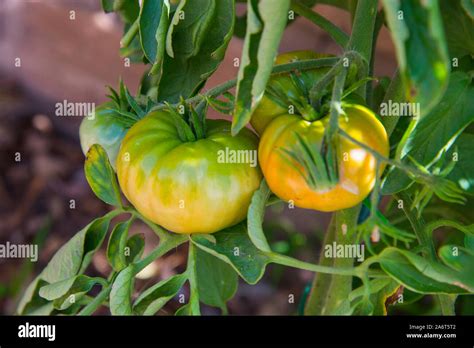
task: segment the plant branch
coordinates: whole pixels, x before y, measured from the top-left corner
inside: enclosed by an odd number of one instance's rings
[[[300,3],[301,1],[293,0],[291,4],[291,8],[295,11],[295,13],[306,18],[325,31],[331,36],[338,45],[344,48],[347,44],[349,40],[349,36],[343,31],[338,27],[328,20],[322,16],[315,12],[310,8]]]

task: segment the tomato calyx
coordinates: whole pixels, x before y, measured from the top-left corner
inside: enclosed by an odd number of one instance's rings
[[[168,103],[166,102],[167,110],[172,118],[178,133],[180,139],[184,142],[193,142],[206,137],[205,108],[198,113],[192,105],[186,104],[185,100],[181,98],[181,103],[176,109]]]

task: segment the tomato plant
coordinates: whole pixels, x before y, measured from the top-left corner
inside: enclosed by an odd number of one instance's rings
[[[119,13],[125,28],[120,53],[135,63],[145,63],[148,68],[134,97],[121,81],[118,92],[110,88],[110,102],[98,108],[92,121],[84,120],[80,130],[82,147],[86,152],[85,175],[94,194],[114,209],[84,227],[54,255],[50,262],[27,289],[17,310],[21,314],[93,314],[106,303],[113,315],[154,315],[186,287],[189,291],[176,315],[199,315],[204,304],[227,312],[227,303],[237,291],[239,278],[252,285],[260,281],[269,263],[315,272],[314,280],[302,294],[292,313],[315,315],[384,315],[396,313],[427,297],[435,300],[426,314],[452,315],[474,292],[474,231],[472,217],[474,173],[471,162],[473,144],[474,96],[474,12],[470,1],[394,0],[323,1],[349,13],[351,29],[349,34],[320,14],[313,0],[247,0],[247,14],[237,17],[234,0],[163,1],[159,0],[102,0],[104,11]],[[263,222],[271,204],[289,208],[288,216],[291,220],[294,207],[333,213],[319,252],[304,262],[291,252],[305,241],[292,238],[300,232],[289,228],[293,245],[285,249]],[[300,51],[277,55],[283,33],[297,15],[321,28],[340,48],[339,53]],[[133,281],[149,264],[183,244],[188,244],[188,260],[182,272],[151,285],[139,293]],[[244,39],[241,56],[233,60],[239,70],[236,78],[204,90],[205,83],[222,63],[233,34]],[[376,76],[377,66],[382,63],[375,53],[382,27],[389,29],[399,67],[392,77]],[[92,277],[84,274],[92,257],[102,245],[112,224],[105,251],[112,273],[106,277]],[[146,254],[143,235],[129,233],[138,220],[146,224],[159,238],[158,246]],[[232,117],[232,121],[207,119],[209,106]],[[88,295],[96,284],[102,288],[92,299]],[[361,250],[359,255],[344,255],[347,250]],[[448,237],[434,236],[441,228]],[[123,216],[117,224],[113,218]]]

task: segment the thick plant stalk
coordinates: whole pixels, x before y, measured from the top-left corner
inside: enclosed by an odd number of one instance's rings
[[[325,274],[318,273],[314,278],[311,291],[306,302],[305,311],[305,315],[329,315],[334,314],[339,310],[341,305],[348,295],[352,290],[352,276],[345,276]],[[320,264],[337,268],[352,268],[354,260],[351,258],[327,258],[324,254],[324,246],[335,242],[339,245],[348,244],[354,244],[356,237],[357,218],[360,210],[360,204],[356,207],[340,211],[334,214],[328,229],[320,257]]]

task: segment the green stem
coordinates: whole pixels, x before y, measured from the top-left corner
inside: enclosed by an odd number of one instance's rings
[[[123,37],[120,42],[120,46],[123,48],[124,48],[128,47],[138,32],[139,30],[139,20],[137,19],[132,25],[127,32]]]
[[[310,59],[301,61],[297,61],[285,64],[275,65],[272,70],[272,75],[284,73],[296,70],[308,70],[323,67],[331,67],[339,61],[340,58],[332,57],[330,58]],[[204,95],[197,95],[186,100],[186,103],[193,104],[203,101],[207,97],[217,97],[227,91],[235,87],[237,83],[237,79],[233,79],[225,82],[209,90]],[[158,105],[152,108],[152,111],[163,109],[167,105]],[[177,103],[175,104],[170,104],[173,108],[178,106],[182,103]]]
[[[110,276],[110,279],[108,283],[102,287],[102,289],[98,295],[77,314],[80,316],[88,316],[94,313],[103,303],[107,298],[109,295],[111,291],[113,282],[117,274],[117,273],[113,272]]]
[[[352,268],[354,260],[350,258],[335,258],[331,259],[325,258],[323,251],[320,257],[322,263],[328,264],[337,269],[351,269],[356,271],[352,275],[337,274],[335,273],[331,276],[316,275],[313,281],[312,288],[307,300],[305,308],[305,314],[314,315],[329,315],[335,312],[344,300],[346,300],[349,294],[352,290],[352,276],[363,276],[359,270]],[[329,228],[325,243],[332,243],[334,242],[339,245],[351,244],[355,243],[357,220],[360,209],[360,204],[356,207],[336,212],[333,216]]]
[[[190,240],[189,245],[188,260],[187,269],[188,277],[190,288],[190,298],[189,303],[192,316],[193,315],[200,315],[199,294],[196,265],[196,253],[194,244]]]
[[[313,11],[308,7],[302,4],[298,1],[292,0],[291,7],[295,13],[306,18],[325,31],[330,35],[339,46],[344,47],[346,46],[349,40],[349,36],[343,31],[338,27],[324,17]]]
[[[455,307],[456,295],[441,294],[437,296],[438,301],[440,305],[442,315],[449,316],[454,316],[455,314]]]

